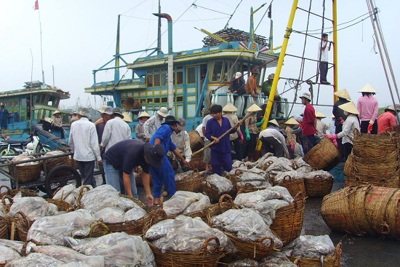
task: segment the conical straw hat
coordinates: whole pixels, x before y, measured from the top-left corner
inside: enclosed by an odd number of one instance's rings
[[[140,114],[138,117],[138,119],[145,117],[151,118],[150,117],[150,115],[145,111],[144,111],[141,113]]]
[[[267,123],[273,124],[279,127],[279,123],[275,120],[277,119],[272,119],[274,120],[271,120]]]
[[[351,98],[347,90],[345,89],[341,89],[343,90],[339,90],[333,94],[341,98],[348,99],[346,100],[351,100]]]
[[[248,112],[257,112],[262,110],[258,105],[254,104],[248,108],[247,111]]]
[[[132,122],[132,119],[129,113],[127,112],[125,112],[121,115],[123,115],[123,121],[128,122]]]
[[[358,92],[363,93],[361,92],[368,93],[376,93],[376,90],[369,84],[367,84]]]
[[[322,112],[318,111],[316,111],[315,114],[316,117],[319,118],[326,118],[326,117]]]
[[[288,119],[285,123],[287,125],[297,125],[300,123],[298,121],[293,118]]]
[[[226,104],[223,108],[222,111],[227,112],[236,112],[237,110],[237,108],[231,103]]]
[[[349,102],[341,105],[339,105],[339,108],[349,113],[351,113],[357,115],[359,114],[359,112],[357,108],[354,104],[353,102]]]

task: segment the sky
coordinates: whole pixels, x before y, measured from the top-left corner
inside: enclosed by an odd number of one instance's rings
[[[117,17],[121,13],[121,53],[156,47],[157,19],[152,13],[158,13],[158,0],[39,0],[39,10],[34,10],[34,0],[1,0],[0,21],[0,91],[22,88],[25,81],[41,80],[42,57],[46,83],[70,92],[71,99],[63,101],[60,108],[66,108],[76,105],[90,105],[95,108],[103,104],[101,99],[84,93],[84,88],[93,85],[92,70],[98,68],[111,59],[115,52]],[[358,23],[368,11],[366,0],[338,1],[338,20],[339,28],[337,45],[338,51],[339,89],[347,88],[354,102],[361,95],[357,92],[368,82],[378,91],[376,96],[381,107],[392,104],[378,49],[374,40],[370,18]],[[264,3],[268,4],[254,15],[255,26],[261,21],[255,33],[269,37],[270,22],[268,18],[261,19],[270,1],[248,0],[162,0],[162,12],[168,13],[174,19],[173,32],[173,51],[180,51],[202,47],[205,34],[196,29],[204,28],[212,33],[223,29],[234,10],[241,3],[228,23],[229,27],[248,31],[250,7],[257,8]],[[375,5],[380,10],[378,14],[395,75],[399,79],[400,67],[400,50],[397,45],[398,40],[396,20],[400,9],[400,1],[378,1]],[[292,4],[292,0],[273,0],[272,16],[274,27],[274,47],[281,45]],[[287,53],[300,55],[305,47],[300,35],[292,34],[289,43]],[[297,62],[286,59],[281,75],[287,77],[298,77],[300,68]],[[319,104],[333,105],[332,87],[321,86]],[[310,38],[304,51],[308,57],[317,57],[318,38]],[[305,12],[298,11],[293,24],[295,30],[306,30]],[[309,26],[319,36],[322,26],[321,19],[311,19]],[[168,52],[167,25],[164,19],[163,23],[162,50]],[[317,63],[309,63],[304,72],[311,75],[316,71]],[[113,72],[109,71],[100,75],[97,79],[111,80]],[[326,1],[326,16],[331,17],[331,1]],[[330,117],[331,107],[320,107],[319,110]],[[307,9],[310,1],[300,0],[300,6]],[[312,1],[320,3],[312,8],[318,12],[322,10],[321,1]],[[326,21],[324,27],[326,32],[330,32],[330,22]],[[137,54],[125,58],[131,62],[136,57],[144,54]],[[278,87],[281,93],[287,87],[281,82]],[[328,70],[328,80],[332,80],[332,70]],[[288,93],[285,97],[293,102],[293,97]],[[296,105],[294,109],[300,113],[301,105]],[[299,93],[308,90],[304,86]],[[330,33],[329,40],[334,36]]]

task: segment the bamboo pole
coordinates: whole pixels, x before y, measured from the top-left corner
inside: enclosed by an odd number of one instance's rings
[[[239,127],[245,119],[247,119],[252,113],[253,112],[248,112],[237,124],[233,126],[228,130],[225,132],[220,136],[216,139],[220,140],[228,134],[234,129]],[[210,143],[199,150],[196,151],[192,153],[192,157],[193,156],[203,151],[207,148],[208,148],[214,144],[215,144],[216,141],[215,140],[211,142]]]

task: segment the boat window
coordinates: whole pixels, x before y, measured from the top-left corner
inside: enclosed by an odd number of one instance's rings
[[[178,72],[177,71],[175,80],[174,84],[183,84],[183,72]]]
[[[223,63],[222,61],[216,61],[214,65],[212,77],[212,81],[220,82],[221,80],[221,75],[222,71]]]
[[[160,86],[160,74],[154,74],[154,86]]]
[[[196,82],[195,67],[188,67],[187,70],[187,84],[192,84]]]
[[[153,87],[153,75],[149,75],[149,73],[146,77],[147,88],[148,87]]]
[[[167,75],[166,73],[162,73],[161,76],[160,82],[160,86],[166,86],[167,84]]]

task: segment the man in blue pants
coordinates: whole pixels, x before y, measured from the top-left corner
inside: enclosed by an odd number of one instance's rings
[[[158,128],[151,138],[149,143],[155,145],[160,144],[164,149],[165,154],[162,160],[163,164],[159,167],[150,166],[150,172],[152,176],[153,186],[153,190],[154,204],[159,206],[163,187],[164,186],[169,198],[175,194],[176,190],[175,179],[175,174],[172,166],[167,156],[168,151],[172,151],[178,159],[180,159],[183,165],[187,166],[188,163],[179,152],[176,147],[176,145],[172,142],[171,137],[173,131],[177,132],[179,123],[174,116],[169,115],[165,119],[160,128]]]

